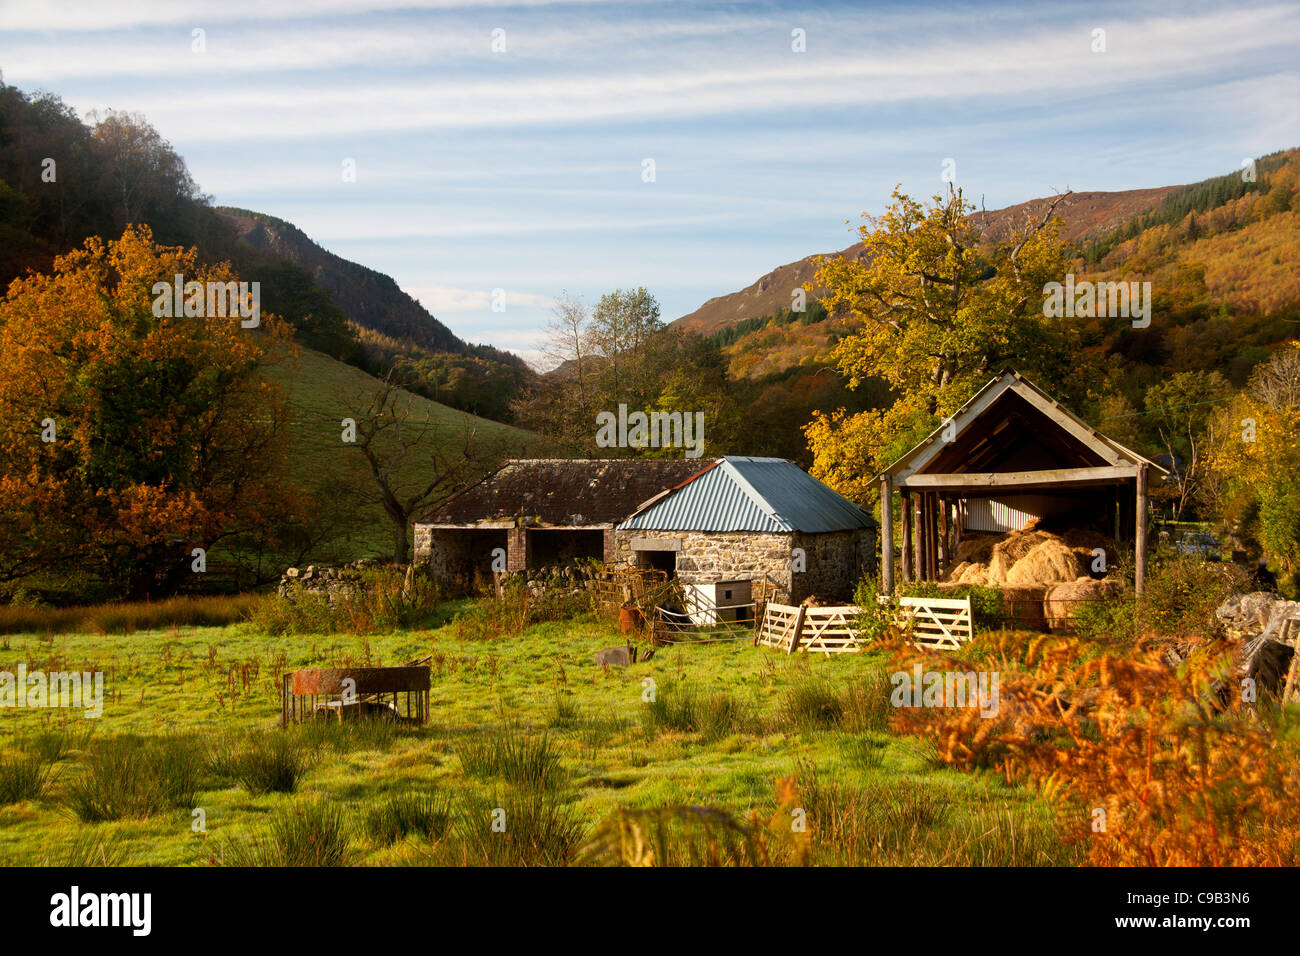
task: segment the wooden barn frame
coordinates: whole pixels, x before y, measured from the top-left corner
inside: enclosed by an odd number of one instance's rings
[[[893,492],[901,494],[901,572],[903,581],[937,581],[963,535],[962,516],[971,499],[1020,494],[1069,497],[1099,513],[1112,515],[1115,540],[1133,539],[1135,550],[1135,588],[1139,595],[1144,589],[1147,529],[1147,491],[1150,478],[1168,473],[1153,462],[1092,428],[1014,370],[1007,370],[986,385],[939,428],[880,475],[882,556],[882,592],[892,595],[895,587],[895,558],[893,534]]]

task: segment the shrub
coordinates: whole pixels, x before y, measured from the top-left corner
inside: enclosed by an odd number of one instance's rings
[[[1151,631],[1170,637],[1216,636],[1217,623],[1214,611],[1232,594],[1247,589],[1247,574],[1237,566],[1221,562],[1208,562],[1187,556],[1178,556],[1155,563],[1147,577],[1143,598],[1137,608],[1137,619],[1141,632]]]
[[[1234,693],[1232,650],[1211,644],[1194,647],[1177,668],[1169,667],[1160,641],[1142,641],[1133,646],[1099,646],[1074,638],[1041,638],[1031,641],[1010,641],[998,648],[1001,707],[997,718],[985,721],[974,708],[919,708],[900,711],[901,730],[923,734],[935,742],[940,758],[959,767],[993,766],[1010,780],[1039,784],[1056,805],[1059,830],[1096,865],[1292,866],[1300,861],[1300,809],[1290,797],[1300,786],[1300,748],[1284,734],[1278,734]],[[1097,809],[1105,811],[1105,831],[1093,832]]]
[[[416,565],[408,577],[406,568],[394,567],[365,568],[351,582],[352,590],[337,589],[329,599],[297,582],[289,586],[288,596],[273,595],[258,605],[252,616],[253,623],[260,629],[272,634],[332,633],[369,634],[422,626],[434,615],[445,599],[442,585],[426,566]]]

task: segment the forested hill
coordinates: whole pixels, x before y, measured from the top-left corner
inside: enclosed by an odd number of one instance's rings
[[[400,288],[391,277],[340,257],[324,249],[293,224],[266,214],[234,207],[218,206],[215,210],[234,227],[239,239],[256,249],[305,268],[355,324],[397,339],[436,351],[471,354],[475,351]]]
[[[405,388],[458,408],[498,420],[510,420],[512,400],[532,374],[518,356],[461,340],[385,275],[327,252],[292,224],[260,212],[213,206],[189,174],[184,161],[143,117],[111,112],[91,126],[53,95],[29,95],[10,86],[0,86],[0,293],[29,270],[48,271],[57,256],[82,246],[88,237],[117,238],[129,223],[148,224],[157,242],[196,248],[205,262],[229,261],[243,279],[262,283],[262,307],[292,323],[299,343],[377,375],[394,369]]]

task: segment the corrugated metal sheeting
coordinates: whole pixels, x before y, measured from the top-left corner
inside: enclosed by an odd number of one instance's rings
[[[725,532],[731,531],[820,533],[875,526],[872,517],[787,460],[771,458],[726,457],[713,467],[621,524],[620,529],[643,530]]]
[[[1044,518],[1066,513],[1077,506],[1079,502],[1048,495],[1021,494],[997,498],[972,498],[964,500],[965,512],[962,526],[971,531],[1004,532],[1021,530],[1027,523],[1036,518]]]

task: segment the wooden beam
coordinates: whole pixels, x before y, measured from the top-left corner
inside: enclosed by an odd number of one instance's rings
[[[941,544],[940,555],[941,567],[948,564],[951,556],[950,529],[950,504],[947,498],[939,498],[941,524],[940,531],[940,540]]]
[[[901,501],[901,508],[902,566],[902,577],[904,582],[909,582],[913,580],[914,569],[912,531],[912,515],[911,494],[904,489],[900,495]]]
[[[1139,466],[1136,485],[1135,556],[1135,592],[1139,597],[1144,593],[1146,560],[1147,475],[1146,466]]]
[[[880,492],[882,553],[881,590],[885,595],[892,595],[894,591],[894,564],[892,510],[892,486],[889,478],[886,476],[881,479]]]
[[[1089,482],[1113,482],[1135,478],[1137,471],[1136,465],[1010,472],[983,472],[940,474],[919,474],[900,479],[895,478],[895,483],[901,488],[965,490],[971,489],[1037,485],[1070,484]]]

